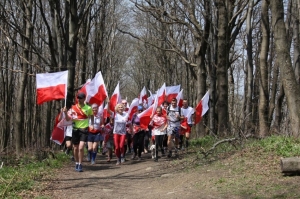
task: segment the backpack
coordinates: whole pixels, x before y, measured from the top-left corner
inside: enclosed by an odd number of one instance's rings
[[[181,118],[181,107],[179,105],[178,108],[179,115]],[[167,115],[169,115],[170,110],[170,106],[168,106],[167,111]]]

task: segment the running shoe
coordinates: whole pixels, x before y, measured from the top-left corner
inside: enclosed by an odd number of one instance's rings
[[[94,165],[95,163],[94,159],[93,161],[92,159],[91,164]]]
[[[78,172],[83,172],[82,168],[82,164],[79,164],[78,167]]]
[[[116,165],[120,165],[120,161],[118,160],[117,159]]]
[[[168,158],[171,158],[172,156],[172,151],[169,151]]]
[[[76,164],[75,167],[75,171],[78,171],[78,168],[79,164]]]
[[[123,157],[121,157],[121,161],[119,162],[124,163],[125,162],[125,158]]]
[[[133,154],[131,158],[131,160],[134,160],[136,158],[136,154]]]
[[[138,161],[141,161],[142,158],[140,157],[138,157]]]

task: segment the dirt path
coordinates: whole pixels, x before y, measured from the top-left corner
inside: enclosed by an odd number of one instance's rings
[[[197,159],[196,151],[189,151],[189,155],[184,152],[180,152],[179,157],[169,159],[166,157],[160,158],[158,162],[153,161],[150,154],[143,154],[143,161],[129,160],[119,166],[115,165],[116,159],[109,163],[106,162],[106,157],[99,155],[95,166],[85,161],[83,165],[84,172],[80,173],[75,171],[73,162],[57,172],[56,179],[50,181],[44,182],[47,185],[43,192],[36,195],[48,198],[60,199],[77,198],[89,198],[138,199],[213,199],[246,199],[263,198],[267,199],[280,198],[299,198],[300,194],[299,188],[300,178],[297,176],[283,176],[280,170],[279,157],[270,153],[263,154],[258,150],[253,151],[242,150],[235,153],[228,153],[224,156],[218,156],[215,162],[215,156],[205,160]]]
[[[160,158],[158,162],[153,161],[150,154],[144,154],[141,161],[135,160],[127,160],[123,165],[115,166],[116,160],[114,159],[109,163],[106,162],[106,157],[99,155],[95,165],[92,165],[88,162],[84,162],[83,165],[84,172],[79,173],[75,171],[73,163],[64,168],[55,181],[52,182],[46,191],[51,198],[122,198],[134,199],[139,198],[147,199],[164,198],[220,198],[215,196],[211,196],[207,193],[200,192],[199,186],[197,185],[197,181],[201,178],[201,174],[196,175],[192,172],[187,172],[182,165],[176,163],[176,158],[169,159],[165,157]],[[126,158],[130,159],[130,155]]]

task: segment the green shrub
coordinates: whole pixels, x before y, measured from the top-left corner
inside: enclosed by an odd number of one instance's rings
[[[273,152],[278,155],[284,157],[299,156],[300,154],[300,139],[286,136],[276,136],[272,135],[274,136],[267,137],[258,141],[252,142],[250,145],[253,147],[258,147],[265,151],[266,152]]]
[[[32,190],[36,184],[37,180],[41,179],[45,176],[50,174],[57,168],[61,167],[70,158],[63,153],[57,153],[54,159],[50,158],[51,159],[45,159],[42,161],[38,161],[28,157],[30,156],[25,156],[16,163],[18,165],[6,165],[4,161],[4,167],[0,170],[0,198],[23,198],[17,195],[21,192]]]
[[[201,147],[206,148],[204,147],[212,146],[216,140],[215,137],[209,136],[203,136],[205,137],[194,139],[193,139],[190,141],[190,145],[196,147]]]

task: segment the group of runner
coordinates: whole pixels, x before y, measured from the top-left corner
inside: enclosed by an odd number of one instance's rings
[[[72,125],[65,127],[66,135],[65,140],[67,152],[73,151],[73,155],[75,163],[75,171],[83,172],[82,164],[84,156],[84,147],[87,146],[88,158],[91,164],[95,164],[99,144],[101,143],[102,152],[107,154],[107,162],[112,160],[113,149],[117,160],[115,165],[120,165],[126,161],[125,155],[128,153],[132,154],[131,160],[141,160],[143,153],[147,153],[150,147],[154,161],[158,161],[158,152],[161,151],[161,156],[165,156],[166,152],[169,158],[172,157],[172,152],[177,153],[177,149],[188,148],[191,129],[194,122],[194,116],[193,118],[194,109],[188,106],[188,101],[184,98],[182,107],[178,106],[176,97],[172,99],[171,104],[164,102],[161,106],[157,107],[155,113],[150,118],[151,120],[147,129],[141,128],[140,119],[137,115],[147,109],[142,104],[138,105],[137,110],[130,119],[127,110],[127,101],[125,100],[115,106],[115,112],[110,112],[110,116],[104,122],[103,114],[99,113],[99,106],[96,104],[89,105],[85,103],[86,94],[78,92],[77,96],[78,102],[68,110],[65,106],[62,110],[62,114],[67,121],[72,121]],[[153,144],[149,147],[149,142]],[[185,139],[185,145],[183,142]]]

